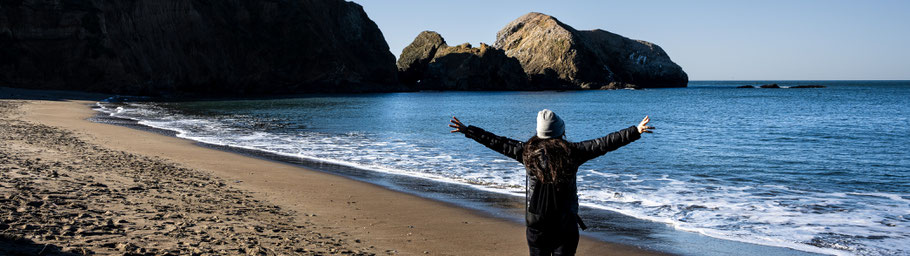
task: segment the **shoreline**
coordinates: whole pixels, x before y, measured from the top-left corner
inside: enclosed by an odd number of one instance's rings
[[[20,119],[72,131],[78,138],[112,150],[161,159],[229,181],[230,186],[245,191],[257,199],[277,205],[332,233],[356,240],[359,247],[375,248],[377,253],[428,254],[477,254],[522,255],[527,253],[523,225],[446,203],[390,190],[380,186],[293,165],[249,157],[234,153],[198,146],[192,141],[114,125],[96,123],[86,120],[97,113],[88,106],[94,101],[76,101],[63,100],[47,101],[29,100],[20,108],[23,115]],[[663,254],[626,245],[602,242],[584,236],[579,244],[578,254],[583,255],[627,254],[636,255],[658,255]],[[48,98],[46,91],[31,92]],[[61,99],[70,98],[62,94]]]

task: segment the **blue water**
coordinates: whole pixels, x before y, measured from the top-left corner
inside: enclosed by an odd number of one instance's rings
[[[550,108],[565,119],[569,141],[592,139],[635,124],[648,114],[656,131],[629,145],[583,165],[578,173],[581,204],[671,225],[677,229],[720,238],[831,254],[910,255],[910,81],[695,81],[688,88],[565,92],[434,92],[344,95],[315,95],[289,99],[163,103],[101,103],[102,111],[154,127],[176,131],[178,136],[212,144],[233,146],[354,166],[376,171],[464,183],[503,193],[523,193],[524,173],[523,166],[457,134],[449,134],[448,119],[455,114],[464,122],[504,136],[525,141],[534,134],[536,113],[543,108]],[[773,82],[786,86],[801,84],[824,84],[828,88],[810,89],[737,89],[733,87],[746,84],[758,85]]]

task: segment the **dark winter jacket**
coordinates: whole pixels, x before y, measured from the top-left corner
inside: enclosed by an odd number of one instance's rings
[[[579,166],[588,161],[639,139],[640,135],[636,127],[632,126],[600,138],[579,142],[570,142],[570,154],[572,173],[576,173]],[[499,153],[525,164],[522,158],[525,142],[520,141],[496,135],[474,126],[469,126],[465,132],[465,136],[474,140]],[[558,201],[561,209],[566,209],[564,220],[581,223],[578,217],[578,201],[576,179],[573,179],[559,184]],[[542,200],[535,191],[541,191],[539,187],[549,185],[541,183],[536,177],[531,177],[528,181],[528,197],[531,204]],[[532,211],[533,206],[528,208],[527,221],[528,226],[533,226],[537,220]],[[561,223],[553,223],[558,225]]]

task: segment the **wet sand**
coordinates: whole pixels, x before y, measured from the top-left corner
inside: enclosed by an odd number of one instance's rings
[[[97,112],[90,109],[92,95],[76,97],[62,93],[0,89],[0,98],[30,99],[0,101],[0,135],[4,142],[0,147],[0,247],[15,252],[34,253],[39,251],[114,254],[129,252],[144,254],[245,254],[260,255],[313,254],[494,255],[527,255],[523,224],[446,203],[394,191],[375,185],[296,166],[198,146],[191,141],[124,127],[86,121]],[[655,253],[630,246],[582,238],[578,255],[646,255]]]

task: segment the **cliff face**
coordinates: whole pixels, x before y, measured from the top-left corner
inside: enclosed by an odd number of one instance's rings
[[[444,40],[438,33],[430,31],[424,31],[416,37],[414,41],[404,49],[398,62],[399,75],[405,85],[417,90],[529,90],[527,77],[518,61],[505,55],[504,51],[482,44],[476,48],[467,43],[453,47],[446,44]]]
[[[518,59],[534,86],[552,89],[611,89],[629,87],[686,87],[689,78],[681,67],[671,61],[669,57],[659,46],[645,41],[633,40],[602,30],[578,31],[550,16],[538,13],[529,13],[511,22],[498,32],[495,47],[503,49],[508,56]]]
[[[248,1],[230,0],[170,0],[148,1],[126,0],[0,0],[0,86],[51,89],[61,89],[133,94],[191,93],[240,95],[254,93],[268,94],[290,92],[347,92],[395,90],[398,84],[394,58],[380,31],[359,5],[339,0]]]

